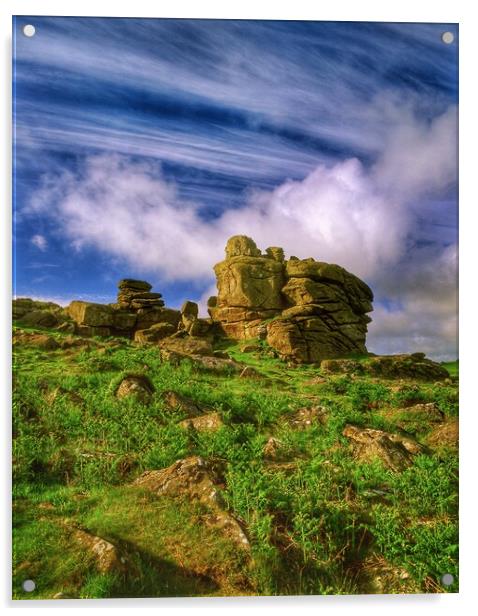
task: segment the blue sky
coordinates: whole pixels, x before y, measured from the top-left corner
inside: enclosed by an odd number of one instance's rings
[[[422,350],[439,359],[456,357],[457,156],[456,151],[458,31],[456,25],[314,22],[174,20],[95,18],[19,17],[14,20],[15,229],[14,290],[17,295],[50,298],[64,303],[76,298],[114,302],[117,281],[123,277],[147,278],[172,307],[189,298],[203,303],[214,290],[213,264],[222,259],[225,240],[232,234],[250,234],[260,246],[282,245],[287,254],[339,263],[369,282],[377,296],[368,341],[369,350],[380,353]],[[20,33],[25,23],[34,23],[37,35],[29,39]],[[455,34],[455,43],[446,46],[440,37],[447,29]]]

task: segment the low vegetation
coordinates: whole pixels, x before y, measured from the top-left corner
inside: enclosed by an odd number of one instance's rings
[[[111,338],[90,340],[68,348],[46,349],[25,341],[15,345],[13,407],[13,490],[14,564],[13,593],[15,598],[79,598],[242,595],[457,592],[458,588],[457,449],[453,439],[436,436],[437,428],[454,425],[458,414],[457,363],[445,365],[452,378],[440,383],[389,380],[350,375],[324,376],[316,366],[291,366],[271,356],[264,342],[252,341],[253,352],[242,352],[243,345],[223,343],[223,349],[232,358],[252,368],[250,377],[199,369],[193,361],[163,362],[156,346],[136,344]],[[186,497],[159,496],[131,483],[146,470],[162,469],[190,455],[214,461],[221,467],[224,508],[241,523],[249,540],[249,549],[239,550],[220,527],[208,524],[210,513],[207,504]],[[362,460],[342,432],[347,425],[405,434],[424,446],[411,465],[397,473],[379,459]],[[218,414],[224,424],[214,430],[186,429],[178,424],[187,417],[183,408],[167,406],[163,393],[173,391]],[[120,556],[117,565],[103,571],[95,554],[77,539],[79,529],[114,546]],[[143,377],[153,386],[148,401],[130,395],[118,400],[114,393],[125,374]],[[319,408],[313,420],[301,423],[300,409]],[[439,581],[444,573],[452,573],[456,582],[446,588]],[[35,580],[36,590],[27,594],[21,587],[25,579]],[[42,334],[41,328],[21,328],[24,333]],[[49,332],[60,343],[67,334]],[[266,453],[270,443],[278,445],[274,454]]]

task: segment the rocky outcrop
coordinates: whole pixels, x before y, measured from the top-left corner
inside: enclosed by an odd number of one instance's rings
[[[130,279],[122,279],[118,285],[119,290],[116,304],[103,304],[81,301],[72,301],[67,309],[68,315],[76,324],[76,333],[85,336],[107,336],[114,335],[132,338],[140,342],[155,342],[174,333],[177,329],[181,319],[181,315],[179,311],[166,308],[160,294],[151,292],[152,287],[148,282]]]
[[[235,236],[229,239],[226,248],[226,259],[214,267],[217,280],[218,295],[209,299],[208,308],[210,316],[224,334],[233,339],[266,338],[269,345],[275,349],[280,357],[294,360],[301,363],[317,362],[325,358],[338,357],[353,353],[366,353],[365,340],[369,318],[366,313],[372,311],[373,294],[369,287],[357,277],[336,265],[316,261],[312,258],[300,260],[295,257],[285,260],[283,249],[270,246],[263,255],[253,240],[245,236]]]

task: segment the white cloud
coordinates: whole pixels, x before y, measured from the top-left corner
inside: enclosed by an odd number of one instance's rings
[[[391,307],[376,306],[369,329],[367,344],[369,350],[378,353],[388,353],[425,351],[436,359],[454,359],[458,357],[457,337],[458,319],[458,306],[457,245],[451,245],[443,249],[426,247],[415,251],[413,258],[406,261],[402,265],[396,276],[389,276],[387,281],[383,275],[376,283],[382,295],[396,299]]]
[[[387,289],[388,297],[402,300],[402,308],[393,312],[377,309],[371,336],[377,345],[392,344],[395,334],[404,344],[432,349],[434,339],[438,345],[451,343],[454,334],[448,297],[444,299],[441,290],[413,279],[430,273],[428,260],[406,262],[407,238],[415,233],[416,217],[429,194],[446,189],[456,180],[456,111],[453,107],[430,123],[420,119],[408,109],[394,111],[395,119],[384,143],[384,149],[375,166],[369,170],[354,157],[332,165],[320,164],[301,181],[288,180],[274,190],[252,193],[242,208],[225,210],[217,220],[205,220],[197,203],[182,201],[174,184],[164,181],[159,165],[134,161],[127,157],[108,154],[90,157],[78,173],[65,172],[59,177],[47,178],[28,209],[57,219],[63,232],[78,250],[88,246],[125,261],[139,272],[151,272],[164,281],[187,280],[209,285],[213,282],[212,265],[223,258],[225,242],[231,234],[251,235],[262,249],[269,245],[282,245],[288,254],[338,263],[370,282],[379,296]],[[399,294],[402,276],[408,277],[409,287]],[[455,272],[455,261],[449,257],[448,266]],[[446,250],[439,258],[443,264],[449,256]],[[410,329],[411,320],[417,325]]]
[[[34,234],[31,239],[31,243],[43,252],[47,250],[48,244],[47,240],[43,235],[39,234]]]

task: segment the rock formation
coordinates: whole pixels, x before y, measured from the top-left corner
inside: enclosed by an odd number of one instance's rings
[[[366,353],[365,340],[369,318],[366,313],[372,311],[373,294],[369,287],[358,278],[339,266],[316,261],[312,258],[301,260],[295,257],[285,260],[283,249],[270,246],[263,255],[253,240],[245,236],[235,236],[229,239],[226,248],[226,259],[214,267],[217,279],[218,296],[208,299],[208,309],[211,317],[227,337],[240,340],[258,337],[267,339],[268,344],[278,352],[279,356],[301,362],[318,362],[325,358],[338,357],[353,353]]]
[[[448,377],[447,369],[427,359],[423,353],[376,357],[367,353],[365,342],[373,298],[372,290],[357,277],[340,266],[317,261],[312,258],[302,259],[292,256],[287,260],[281,247],[268,247],[263,254],[250,237],[239,235],[229,238],[226,247],[226,258],[215,266],[218,294],[208,299],[209,319],[200,318],[198,304],[187,299],[179,311],[165,307],[161,294],[152,291],[152,285],[145,281],[130,279],[121,279],[116,303],[108,304],[74,301],[65,309],[55,304],[20,298],[13,300],[13,318],[26,325],[50,328],[84,337],[122,336],[140,343],[159,345],[162,356],[179,361],[185,357],[191,358],[205,369],[237,371],[237,366],[214,345],[222,338],[243,341],[260,338],[241,346],[243,352],[262,352],[265,340],[269,346],[268,353],[293,363],[320,363],[323,373],[367,374],[379,378],[415,378],[423,380],[442,380]],[[350,355],[367,354],[367,362],[359,362]],[[248,368],[242,376],[254,377],[253,369]]]
[[[118,285],[119,290],[116,303],[110,304],[103,304],[81,301],[72,301],[67,310],[70,317],[76,324],[76,333],[86,336],[96,335],[101,336],[118,335],[136,339],[140,341],[156,341],[175,332],[182,316],[179,311],[166,308],[160,294],[151,292],[152,287],[148,282],[130,279],[122,279]]]

